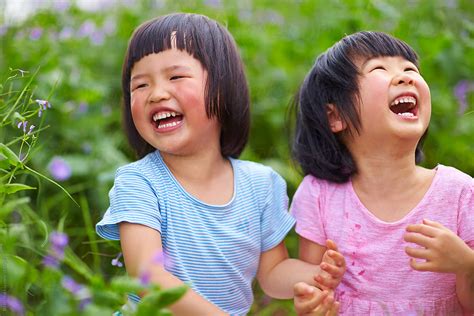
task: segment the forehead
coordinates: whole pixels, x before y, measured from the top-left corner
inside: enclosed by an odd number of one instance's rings
[[[152,53],[147,55],[136,61],[131,70],[131,75],[132,79],[138,75],[143,74],[147,74],[159,72],[187,71],[190,72],[203,71],[204,69],[200,61],[195,58],[186,51],[175,48],[171,48],[157,53]]]

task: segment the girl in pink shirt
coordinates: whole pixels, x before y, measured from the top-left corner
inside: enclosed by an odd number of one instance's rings
[[[319,56],[300,89],[296,99],[297,121],[293,148],[294,156],[306,175],[294,196],[291,211],[297,222],[296,231],[300,237],[300,259],[320,265],[327,240],[332,240],[345,258],[346,271],[335,292],[340,314],[351,315],[460,315],[474,312],[474,181],[472,177],[454,168],[440,165],[433,169],[427,169],[417,165],[421,158],[421,148],[430,121],[431,103],[429,87],[419,72],[417,55],[413,49],[401,40],[380,32],[359,32],[345,37]],[[319,315],[321,310],[321,291],[303,283],[295,286],[295,307],[299,315]]]

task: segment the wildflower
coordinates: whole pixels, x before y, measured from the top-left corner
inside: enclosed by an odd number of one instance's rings
[[[39,106],[39,109],[38,116],[41,117],[43,111],[47,109],[47,108],[51,108],[51,104],[48,102],[50,101],[37,99],[34,101],[37,102]]]
[[[83,287],[83,286],[75,282],[72,278],[68,276],[64,276],[61,282],[62,286],[72,294],[74,295],[79,293],[79,292]]]
[[[30,125],[29,130],[27,134],[27,135],[31,134],[33,130],[35,127],[35,125]]]
[[[41,36],[43,32],[43,29],[39,27],[36,27],[32,29],[29,36],[31,40],[38,40]]]
[[[12,296],[10,296],[6,294],[1,294],[0,292],[0,309],[3,310],[8,309],[12,312],[17,315],[24,315],[24,309],[20,301],[16,298]]]
[[[144,270],[139,276],[139,280],[142,285],[148,285],[150,282],[151,278],[151,274],[149,270]]]
[[[123,263],[118,260],[122,257],[122,253],[120,252],[117,256],[117,257],[112,260],[111,263],[113,266],[122,267],[123,267]]]
[[[460,115],[462,115],[466,110],[468,106],[467,101],[467,96],[470,91],[474,91],[474,82],[470,82],[467,80],[462,80],[458,82],[454,88],[454,94],[457,99],[459,104],[458,113]]]
[[[52,232],[50,236],[51,249],[53,253],[57,258],[62,259],[63,259],[64,255],[64,250],[68,243],[68,237],[66,234],[58,232]]]
[[[55,269],[59,268],[59,260],[54,257],[50,255],[46,255],[43,259],[42,261],[43,265],[50,268]]]
[[[59,263],[64,259],[64,250],[68,243],[68,237],[66,234],[58,232],[54,232],[50,234],[49,239],[50,243],[49,254],[43,258],[43,264],[48,267],[55,269],[59,267]]]
[[[61,282],[62,286],[74,296],[79,302],[79,309],[82,310],[89,304],[91,303],[91,294],[89,290],[84,286],[74,281],[71,277],[68,276],[64,276]]]
[[[70,165],[63,159],[59,157],[54,157],[50,163],[48,168],[53,178],[58,181],[64,181],[70,178],[72,173],[72,171]]]

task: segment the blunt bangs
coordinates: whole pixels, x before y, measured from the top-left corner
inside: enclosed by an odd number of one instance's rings
[[[150,54],[156,54],[174,48],[186,52],[199,61],[208,74],[205,86],[205,102],[206,113],[209,118],[216,117],[221,125],[221,152],[224,157],[230,156],[237,158],[243,150],[247,142],[250,126],[250,100],[248,87],[242,62],[232,35],[222,26],[217,22],[201,14],[175,13],[156,18],[142,24],[135,30],[129,43],[122,70],[123,114],[123,123],[129,142],[136,152],[138,157],[142,157],[148,153],[157,150],[142,139],[134,125],[130,109],[130,88],[131,72],[135,63]]]

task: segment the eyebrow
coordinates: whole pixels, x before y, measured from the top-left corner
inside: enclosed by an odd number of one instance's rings
[[[162,72],[166,72],[165,73],[178,70],[185,71],[190,71],[191,69],[192,68],[187,66],[181,65],[172,65],[163,69]],[[149,73],[138,73],[140,74],[133,75],[130,80],[133,81],[133,80],[137,80],[141,78],[149,76]]]

